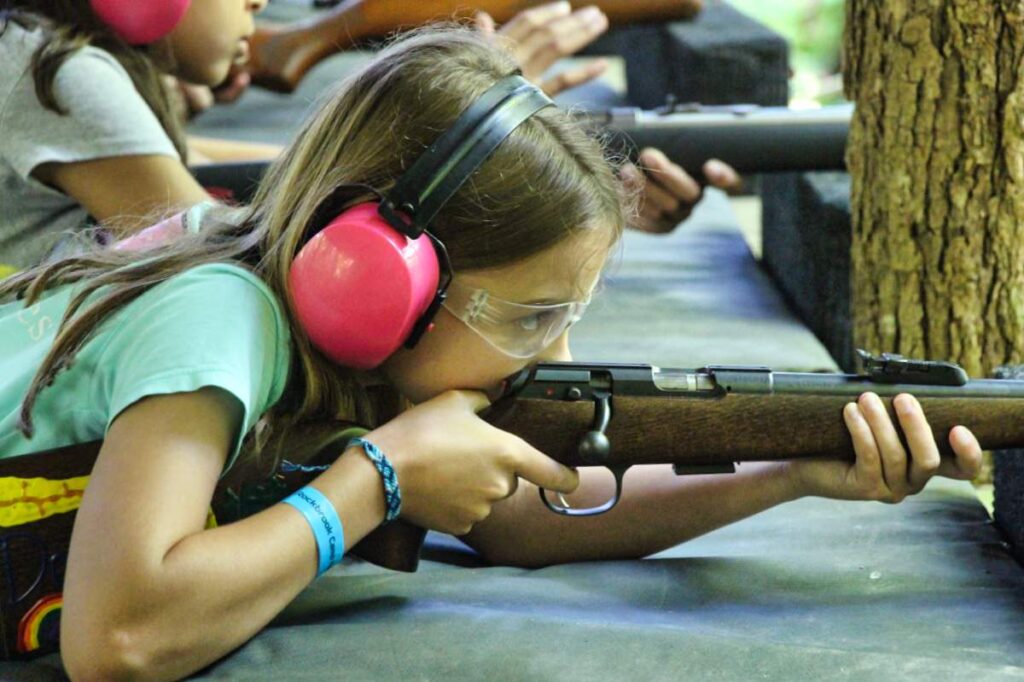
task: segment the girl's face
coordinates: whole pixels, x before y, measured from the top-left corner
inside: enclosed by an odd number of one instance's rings
[[[528,358],[511,357],[497,349],[446,309],[442,307],[434,319],[434,328],[423,336],[415,348],[398,350],[380,367],[385,376],[403,395],[415,403],[423,402],[449,389],[478,389],[495,398],[504,378],[530,364],[540,361],[568,361],[572,359],[569,351],[567,331],[536,355]],[[608,254],[608,232],[604,230],[588,230],[527,259],[501,268],[458,273],[455,278],[465,285],[486,290],[492,295],[517,303],[564,302],[587,299],[596,284]]]
[[[192,0],[183,18],[167,38],[175,61],[175,75],[191,83],[214,86],[224,82],[232,65],[243,64],[248,58],[248,39],[255,29],[253,15],[265,7],[268,0]]]

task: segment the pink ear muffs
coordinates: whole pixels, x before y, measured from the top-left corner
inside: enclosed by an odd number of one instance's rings
[[[90,0],[93,12],[121,38],[132,45],[141,45],[154,42],[170,33],[180,21],[190,5],[190,0]]]
[[[358,369],[369,369],[377,366],[403,344],[437,292],[440,275],[439,260],[427,234],[411,239],[390,226],[378,213],[378,203],[365,203],[343,211],[303,246],[291,265],[289,283],[292,305],[299,322],[314,345],[335,363]]]

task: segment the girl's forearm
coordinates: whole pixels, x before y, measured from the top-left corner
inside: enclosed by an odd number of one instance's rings
[[[306,519],[290,505],[278,504],[244,520],[188,536],[172,547],[157,565],[117,581],[120,603],[112,610],[109,604],[93,604],[94,599],[109,599],[112,595],[87,597],[76,604],[79,609],[93,609],[94,619],[113,617],[113,624],[92,623],[93,632],[104,632],[109,640],[92,646],[113,648],[105,661],[98,661],[95,678],[122,677],[150,679],[177,679],[199,669],[239,646],[265,626],[316,576],[317,550],[314,537]],[[346,550],[381,523],[384,507],[382,485],[373,464],[358,452],[351,451],[311,484],[332,500],[343,522]],[[66,615],[74,619],[76,603],[68,603]],[[88,616],[80,622],[89,627]]]
[[[541,504],[536,487],[523,482],[514,496],[494,507],[491,517],[476,526],[465,539],[488,559],[496,563],[530,566],[589,560],[635,558],[647,556],[800,496],[787,472],[786,463],[750,463],[739,466],[735,474],[676,476],[669,466],[642,466],[631,469],[624,479],[622,499],[614,509],[603,515],[581,518],[556,515]],[[612,496],[613,485],[607,472],[583,468],[579,492],[567,498],[573,507],[596,506]]]

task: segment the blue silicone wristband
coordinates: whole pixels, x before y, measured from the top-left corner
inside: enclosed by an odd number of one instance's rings
[[[332,503],[318,490],[309,485],[296,491],[282,501],[301,513],[312,528],[318,551],[318,577],[332,566],[340,562],[344,552],[344,535],[342,523]]]

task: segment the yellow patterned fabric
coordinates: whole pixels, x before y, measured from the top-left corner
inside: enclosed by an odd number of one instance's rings
[[[41,520],[54,515],[77,510],[80,506],[83,493],[89,480],[88,475],[66,479],[0,477],[0,528],[14,527]],[[209,509],[205,528],[216,528],[217,522],[213,510]]]
[[[78,508],[89,477],[84,476],[67,479],[55,480],[39,478],[0,477],[0,527],[11,527],[40,520],[56,514],[72,511]]]

